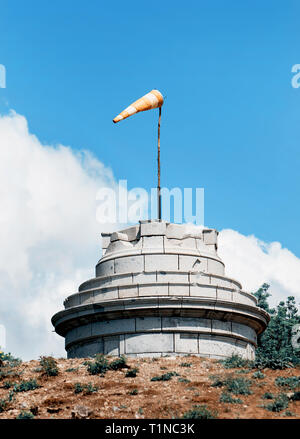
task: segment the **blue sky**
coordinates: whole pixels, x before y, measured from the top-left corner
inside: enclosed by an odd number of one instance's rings
[[[300,89],[291,88],[292,66],[300,62],[299,1],[189,1],[120,2],[55,0],[50,2],[5,0],[1,2],[0,26],[1,30],[0,61],[7,68],[7,89],[0,89],[0,111],[2,115],[12,108],[27,118],[30,131],[45,143],[70,145],[74,150],[87,149],[113,170],[116,179],[127,179],[129,188],[139,186],[149,189],[156,184],[156,111],[139,114],[115,126],[111,119],[137,98],[154,88],[161,90],[167,97],[163,108],[161,134],[162,162],[162,185],[169,187],[205,187],[205,224],[218,229],[231,228],[246,235],[251,234],[267,242],[277,241],[299,256],[300,244],[297,234],[299,221],[300,109]]]

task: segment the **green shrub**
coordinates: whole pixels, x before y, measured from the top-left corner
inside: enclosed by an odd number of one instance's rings
[[[225,379],[218,378],[217,377],[212,385],[214,387],[221,387],[225,386],[227,391],[236,395],[248,395],[252,393],[250,389],[251,383],[252,385],[251,381],[241,377],[236,378],[230,377]]]
[[[295,416],[295,414],[288,410],[284,412],[283,415],[285,416],[289,416],[290,417]]]
[[[22,362],[23,361],[19,358],[16,358],[11,355],[11,353],[9,353],[5,354],[4,352],[0,352],[0,367],[4,365],[6,366],[13,367],[19,366]]]
[[[7,399],[0,399],[0,413],[4,412],[6,410],[8,402]]]
[[[228,369],[233,368],[240,368],[248,366],[250,362],[247,360],[238,355],[232,354],[232,355],[224,360],[220,360],[220,363],[224,365],[224,367]]]
[[[261,379],[265,378],[265,374],[260,371],[257,371],[253,373],[252,377],[256,379]]]
[[[216,413],[212,413],[207,407],[206,405],[197,405],[193,406],[193,409],[188,411],[183,414],[183,419],[214,419],[217,415]]]
[[[138,389],[134,389],[128,393],[131,395],[137,395],[138,393]]]
[[[223,403],[240,404],[242,403],[242,400],[238,398],[233,398],[230,394],[226,392],[222,392],[221,396],[220,397],[220,402]]]
[[[83,386],[79,383],[75,383],[74,386],[74,393],[77,394],[83,392]]]
[[[98,387],[93,385],[92,383],[89,383],[86,385],[79,383],[75,383],[74,388],[74,393],[76,394],[84,392],[85,395],[90,395],[88,394],[94,393],[98,391]]]
[[[78,367],[76,368],[70,368],[66,369],[66,372],[70,373],[68,372],[74,372],[78,371]]]
[[[94,393],[98,391],[98,387],[97,386],[93,386],[93,384],[92,383],[88,383],[85,387],[84,389],[84,393],[87,395]]]
[[[109,366],[107,358],[102,354],[96,354],[94,362],[86,362],[87,367],[87,371],[92,375],[98,375],[98,374],[103,376],[109,368]]]
[[[42,368],[42,372],[44,375],[51,376],[57,376],[59,372],[57,362],[53,357],[49,356],[41,356],[40,359],[40,364]]]
[[[273,402],[265,406],[266,409],[273,412],[279,412],[287,408],[289,403],[289,399],[286,394],[282,393],[283,394],[278,395]]]
[[[182,367],[186,367],[190,368],[192,364],[193,363],[186,363],[184,362],[179,365]]]
[[[225,381],[222,378],[214,376],[209,377],[214,380],[212,384],[210,385],[213,387],[221,387],[225,385]]]
[[[151,378],[151,381],[166,381],[171,380],[173,376],[178,376],[180,375],[175,372],[168,372],[160,376],[155,376]]]
[[[7,368],[8,367],[3,367],[1,368],[0,369],[0,379],[9,378],[17,378],[21,376],[22,372],[19,372],[13,369]]]
[[[275,384],[278,386],[285,387],[289,389],[289,390],[293,390],[299,387],[300,387],[300,377],[294,376],[290,377],[279,377],[275,379]]]
[[[136,377],[139,370],[138,368],[132,368],[134,369],[129,369],[125,375],[125,377],[132,377],[130,378]]]
[[[113,361],[109,364],[109,369],[113,370],[117,370],[125,368],[128,368],[126,357],[122,355],[123,356],[121,356]]]
[[[5,389],[8,389],[12,387],[16,384],[15,382],[7,381],[5,382],[4,383],[2,387]]]
[[[15,418],[18,419],[34,419],[34,415],[29,411],[23,411]]]
[[[250,389],[251,383],[251,381],[244,378],[228,378],[225,382],[225,384],[227,391],[236,395],[248,395],[252,393]]]
[[[186,383],[190,383],[191,381],[189,379],[183,378],[179,377],[181,378],[178,378],[178,382]]]
[[[13,389],[15,393],[16,392],[26,392],[32,390],[34,390],[41,387],[36,381],[35,379],[33,379],[26,381],[22,381],[21,383],[17,384],[15,384]]]
[[[268,392],[267,392],[261,397],[264,399],[274,399],[274,395],[272,393]]]

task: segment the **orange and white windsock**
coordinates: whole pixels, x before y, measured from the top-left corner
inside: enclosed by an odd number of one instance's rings
[[[164,101],[162,94],[157,90],[153,90],[148,93],[133,103],[112,120],[116,123],[134,114],[139,112],[148,110],[161,107]]]

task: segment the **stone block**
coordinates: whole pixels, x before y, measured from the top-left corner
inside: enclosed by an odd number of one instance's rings
[[[198,335],[196,334],[177,334],[179,333],[175,334],[175,351],[181,353],[198,353]]]
[[[173,330],[176,332],[176,330],[184,331],[197,332],[204,332],[211,333],[211,320],[203,318],[173,317],[162,317],[162,325],[163,331],[168,330],[170,331]]]
[[[207,270],[207,259],[205,258],[194,256],[183,255],[179,255],[179,270],[188,272],[191,271],[199,271],[206,272]]]
[[[92,334],[92,329],[91,324],[86,324],[88,325],[83,325],[78,329],[77,334],[78,338],[86,338],[91,336]]]
[[[108,276],[114,273],[114,259],[102,262],[100,262],[96,267],[96,277],[103,276]]]
[[[213,274],[211,274],[210,277],[210,283],[215,286],[229,288],[235,288],[235,286],[229,279],[217,276]]]
[[[209,273],[220,275],[224,275],[224,266],[222,262],[212,259],[208,258],[207,261],[208,261],[208,265],[207,269]]]
[[[80,305],[80,297],[78,296],[80,296],[77,292],[77,294],[72,295],[68,297],[68,303],[64,306],[69,307],[76,306]]]
[[[203,334],[199,334],[199,353],[213,357],[222,357],[231,356],[232,353],[236,352],[235,340],[228,337],[223,337],[211,336]]]
[[[209,246],[205,245],[205,244],[202,239],[196,239],[196,248],[201,252],[199,253],[204,252],[210,251]]]
[[[125,349],[127,354],[134,353],[138,353],[165,352],[174,352],[173,334],[167,333],[139,333],[135,335],[126,335],[125,340]]]
[[[127,234],[120,232],[113,232],[111,235],[110,241],[112,242],[117,241],[128,241],[128,237]]]
[[[119,289],[119,298],[133,297],[137,297],[138,295],[138,289],[137,285],[131,285],[133,286],[128,285],[126,286],[120,286]]]
[[[189,277],[188,273],[180,272],[174,272],[158,271],[157,274],[157,282],[168,283],[189,283]]]
[[[156,272],[144,272],[140,273],[137,273],[133,275],[133,283],[136,284],[141,284],[156,283],[157,279],[157,277]]]
[[[235,335],[241,336],[246,338],[256,343],[257,339],[256,333],[255,330],[250,327],[239,323],[233,322],[232,323],[232,333]]]
[[[139,285],[139,297],[146,296],[163,296],[168,295],[168,285],[164,284],[152,284],[146,285]]]
[[[178,270],[178,255],[168,254],[159,254],[147,255],[148,254],[144,255],[145,259],[145,271],[149,272],[158,271],[174,271]]]
[[[252,306],[255,305],[255,304],[248,295],[241,293],[243,292],[238,291],[234,291],[232,294],[232,298],[233,302],[238,303],[244,304]]]
[[[190,282],[192,284],[206,285],[210,285],[210,276],[203,272],[191,272],[189,276]]]
[[[162,323],[161,321],[161,317],[137,317],[136,320],[136,330],[137,332],[141,332],[156,331],[161,332],[161,327]]]
[[[103,341],[101,340],[96,340],[89,343],[82,344],[78,344],[74,346],[70,349],[70,355],[68,350],[68,358],[87,358],[92,356],[98,353],[103,353]]]
[[[231,322],[228,321],[212,320],[212,332],[224,333],[225,334],[231,333]]]
[[[117,258],[115,261],[115,273],[121,274],[126,273],[133,273],[140,272],[144,270],[144,263],[143,256],[141,255],[137,255],[135,256],[128,256]]]
[[[109,300],[118,299],[118,288],[102,288],[100,289],[95,291],[94,294],[94,303],[100,302],[105,300]]]
[[[130,333],[135,332],[135,319],[130,318],[128,319],[120,319],[105,321],[96,322],[92,323],[92,335],[106,336],[119,334]]]
[[[164,222],[145,222],[141,221],[140,235],[143,236],[161,235],[165,235],[166,233],[166,223]]]
[[[144,236],[142,239],[143,243],[142,248],[142,253],[155,253],[159,252],[163,253],[164,249],[164,237],[162,236]]]
[[[195,284],[197,285],[191,284],[190,287],[190,296],[194,296],[206,298],[211,299],[216,299],[216,287],[208,285],[201,285]]]
[[[183,238],[185,234],[185,227],[179,224],[168,224],[166,230],[166,237],[169,238],[173,238],[179,240],[183,239]]]
[[[111,277],[110,286],[113,287],[128,285],[132,284],[133,282],[133,274],[131,273],[127,273],[123,274],[117,274]],[[106,285],[101,285],[102,288],[102,286],[104,287]]]
[[[206,251],[210,252],[214,254],[216,254],[217,250],[217,245],[215,244],[207,244],[205,245],[206,247]]]
[[[218,233],[216,230],[212,229],[204,229],[203,232],[203,239],[205,244],[217,244],[217,241]]]
[[[111,234],[102,234],[102,249],[104,250],[109,246],[110,242],[110,240]]]
[[[228,301],[232,302],[232,291],[225,289],[221,287],[217,287],[217,300],[221,300]]]
[[[133,248],[132,244],[130,242],[121,240],[117,240],[115,241],[110,243],[110,244],[106,250],[106,256],[107,256],[113,253],[117,254],[121,252],[127,252],[132,250]]]
[[[119,354],[120,341],[120,337],[118,336],[108,336],[110,337],[105,337],[103,338],[104,342],[104,354],[107,355],[113,355],[118,356]]]
[[[79,294],[80,302],[81,305],[90,303],[94,303],[93,302],[94,297],[93,292],[84,292]]]
[[[128,239],[128,241],[136,241],[134,240],[138,239],[140,227],[139,225],[135,225],[137,226],[133,226],[123,230],[122,229],[122,233],[126,234]]]
[[[68,344],[77,340],[78,336],[77,332],[78,328],[77,327],[67,332],[65,339],[65,344],[68,345]]]
[[[172,296],[189,296],[189,285],[187,284],[169,284],[169,295]]]

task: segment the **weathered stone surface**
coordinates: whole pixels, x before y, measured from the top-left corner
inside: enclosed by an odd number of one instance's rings
[[[267,314],[256,306],[257,300],[253,295],[243,292],[241,285],[224,274],[224,265],[216,253],[218,232],[212,229],[195,228],[185,225],[167,223],[163,221],[141,221],[140,224],[111,234],[102,234],[102,244],[105,254],[96,266],[96,277],[81,284],[78,292],[69,296],[64,303],[66,309],[56,314],[52,320],[57,332],[65,337],[66,347],[69,357],[86,357],[99,353],[112,355],[155,356],[192,354],[216,358],[223,358],[235,353],[250,359],[254,358],[258,334],[264,330],[269,318]]]
[[[174,351],[174,339],[173,334],[165,333],[156,333],[150,334],[139,333],[135,335],[127,335],[125,338],[126,352],[127,354],[134,353],[142,353],[161,352],[165,352],[169,353]]]
[[[147,254],[143,257],[145,257],[145,271],[169,271],[173,271],[178,270],[178,255],[172,254],[160,254],[162,255],[153,254],[149,255]]]

